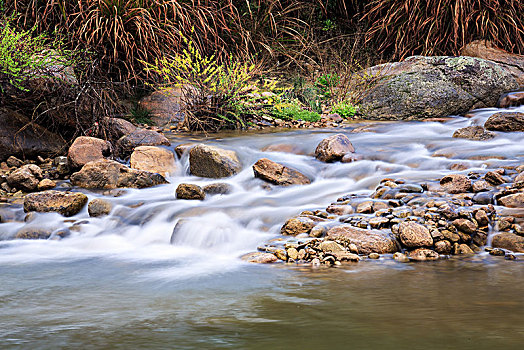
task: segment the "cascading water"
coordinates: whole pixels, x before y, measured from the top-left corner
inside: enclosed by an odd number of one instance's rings
[[[188,175],[188,154],[177,161],[178,170],[168,178],[170,184],[140,190],[130,189],[108,193],[83,191],[90,199],[102,197],[114,204],[111,214],[105,217],[90,218],[86,208],[74,217],[66,218],[54,213],[36,214],[26,223],[22,205],[3,205],[0,210],[4,222],[0,224],[0,275],[6,279],[0,289],[0,322],[5,330],[0,335],[7,345],[24,345],[22,333],[30,328],[15,325],[18,321],[36,323],[42,332],[53,324],[54,311],[44,306],[40,310],[41,316],[30,316],[31,312],[14,301],[18,298],[54,298],[51,294],[63,290],[65,299],[59,302],[63,310],[71,310],[79,300],[85,300],[96,310],[96,302],[106,306],[97,311],[117,327],[130,327],[142,336],[141,326],[146,327],[148,316],[131,313],[133,303],[150,311],[155,324],[160,324],[168,305],[155,307],[147,304],[147,295],[158,293],[171,300],[165,293],[175,288],[178,297],[186,301],[177,304],[176,317],[196,323],[177,328],[178,333],[188,331],[188,338],[180,343],[180,348],[203,341],[205,347],[221,338],[201,329],[202,325],[217,324],[230,336],[231,344],[223,338],[224,346],[248,347],[244,341],[231,335],[228,322],[266,323],[275,321],[262,311],[267,303],[257,299],[258,305],[252,305],[249,298],[258,298],[259,287],[268,291],[265,297],[294,305],[315,305],[317,299],[299,293],[292,285],[305,286],[321,300],[322,292],[315,293],[316,283],[304,276],[294,277],[293,272],[245,264],[238,257],[255,249],[258,245],[279,236],[280,228],[286,219],[304,210],[324,208],[339,197],[349,193],[370,194],[383,177],[423,182],[435,180],[452,172],[451,165],[459,163],[468,167],[461,173],[524,164],[524,144],[521,133],[499,133],[493,140],[475,141],[451,138],[456,129],[471,125],[482,125],[490,115],[501,109],[478,110],[472,118],[457,117],[445,122],[403,122],[373,123],[362,132],[351,132],[357,124],[334,130],[297,130],[266,133],[225,134],[202,139],[171,135],[172,146],[194,140],[237,151],[245,168],[235,176],[221,180],[204,179]],[[253,176],[251,165],[264,157],[294,168],[313,179],[311,185],[269,188]],[[363,159],[352,163],[322,163],[311,156],[317,144],[332,133],[346,133]],[[176,200],[174,191],[179,183],[209,184],[227,182],[232,188],[231,194],[209,196],[203,201]],[[70,235],[63,239],[37,240],[11,240],[22,227],[37,227],[58,231],[66,229]],[[70,334],[81,344],[87,344],[75,329],[88,329],[101,320],[93,313],[86,311],[85,326],[77,314],[69,315],[71,329],[64,331],[71,342]],[[384,270],[415,269],[409,266],[362,263],[348,268],[350,272],[366,271],[372,275]],[[293,144],[297,154],[262,150],[268,145]],[[416,267],[428,275],[439,269],[438,265]],[[89,297],[89,286],[94,286],[98,298],[107,298],[107,303]],[[41,336],[50,347],[60,345],[51,337]],[[506,110],[524,112],[524,107],[513,107]],[[74,298],[67,293],[69,288],[80,297]],[[524,282],[521,270],[514,277]],[[61,339],[61,330],[54,330],[57,339]],[[137,324],[128,324],[126,318],[132,318]],[[229,305],[236,310],[233,314],[224,305]],[[176,287],[165,287],[166,283],[175,283]],[[256,280],[256,274],[269,281]],[[114,295],[129,299],[127,303]],[[287,299],[286,292],[296,296]],[[201,340],[189,340],[193,335]],[[39,342],[36,335],[30,339]],[[136,288],[136,295],[129,291]]]

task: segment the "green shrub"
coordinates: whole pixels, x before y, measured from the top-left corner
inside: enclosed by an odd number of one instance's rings
[[[319,113],[312,111],[304,109],[296,102],[284,102],[282,103],[277,103],[272,107],[272,111],[271,113],[274,117],[285,120],[301,120],[311,122],[315,122],[321,119]]]
[[[357,111],[357,107],[346,101],[344,102],[339,103],[332,108],[331,113],[335,113],[339,114],[342,118],[349,119],[355,116],[355,115]]]
[[[29,78],[39,74],[46,74],[45,68],[57,64],[67,64],[67,59],[46,44],[48,38],[42,34],[32,37],[33,31],[18,31],[12,28],[11,24],[9,19],[0,20],[0,89],[4,90],[8,85],[17,89],[27,91],[25,84]]]
[[[162,82],[159,88],[169,88],[177,85],[182,89],[185,124],[191,130],[217,130],[223,128],[242,128],[246,126],[245,120],[252,106],[251,102],[255,102],[252,96],[255,65],[232,58],[225,63],[218,63],[214,56],[204,56],[192,41],[184,38],[187,48],[180,53],[176,53],[170,58],[165,57],[148,66],[148,71],[157,74]]]

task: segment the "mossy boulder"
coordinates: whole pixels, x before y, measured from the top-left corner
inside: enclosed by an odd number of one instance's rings
[[[463,114],[474,108],[494,107],[503,93],[518,89],[519,85],[511,73],[495,62],[478,58],[462,56],[458,57],[439,56],[433,57],[416,56],[407,58],[404,62],[387,63],[367,69],[362,79],[369,79],[371,88],[365,94],[361,102],[361,110],[367,118],[381,120],[408,120],[440,117]]]

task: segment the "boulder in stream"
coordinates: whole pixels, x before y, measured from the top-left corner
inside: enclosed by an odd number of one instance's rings
[[[24,199],[24,211],[28,212],[32,211],[41,212],[57,212],[65,216],[72,216],[80,212],[87,202],[89,197],[82,193],[71,193],[52,190],[45,191],[29,194]]]
[[[451,194],[455,194],[469,192],[472,187],[471,180],[467,176],[460,174],[450,174],[452,175],[447,175],[443,177],[440,181],[440,185],[443,187],[445,191]]]
[[[164,148],[153,146],[139,146],[132,152],[130,159],[130,167],[134,169],[147,171],[154,173],[158,173],[164,176],[170,173],[172,174],[176,169],[174,153],[169,150]]]
[[[315,153],[316,158],[324,162],[332,162],[341,160],[343,157],[349,153],[354,153],[355,149],[347,136],[343,134],[336,134],[338,135],[333,135],[321,141],[316,148]]]
[[[262,158],[253,165],[254,176],[256,177],[273,184],[282,186],[299,185],[309,184],[311,183],[310,179],[298,171],[278,163],[272,161],[266,158]]]
[[[132,188],[145,188],[167,183],[165,179],[162,175],[145,171],[128,168],[124,165],[112,160],[105,159],[87,163],[80,171],[71,175],[71,181],[73,185],[80,187],[91,189],[108,189],[123,188],[127,187]]]
[[[433,239],[428,229],[424,226],[420,224],[413,221],[405,221],[400,224],[399,229],[399,238],[403,245],[409,248],[422,247],[431,247],[433,244]]]
[[[190,163],[190,173],[196,176],[210,178],[222,178],[234,175],[241,170],[242,166],[235,151],[222,149],[218,147],[200,144],[193,147],[190,151],[189,159]]]
[[[513,233],[500,233],[493,236],[492,243],[492,247],[507,249],[517,253],[524,253],[524,237]]]
[[[453,135],[454,138],[461,138],[473,140],[486,140],[491,139],[495,137],[495,133],[487,131],[481,126],[469,126],[467,127],[461,128],[455,131]]]
[[[524,113],[516,112],[499,112],[491,115],[485,123],[484,126],[486,129],[495,131],[512,132],[524,132]]]
[[[204,200],[205,198],[205,194],[203,190],[199,185],[183,183],[179,185],[178,186],[176,190],[176,199],[197,200]]]
[[[94,217],[98,217],[107,215],[111,212],[112,208],[112,204],[108,201],[104,199],[100,198],[96,198],[89,202],[88,206],[88,210],[89,216]]]
[[[75,168],[80,168],[89,162],[103,159],[112,155],[112,146],[110,142],[98,138],[85,136],[77,137],[69,149],[68,154],[69,165]]]

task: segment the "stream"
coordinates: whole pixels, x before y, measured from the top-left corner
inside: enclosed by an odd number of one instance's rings
[[[482,125],[491,114],[501,111],[524,111],[523,107],[477,110],[471,118],[455,117],[445,122],[362,122],[335,129],[266,130],[262,132],[234,132],[197,136],[166,135],[172,142],[171,149],[181,143],[200,142],[236,150],[245,168],[235,176],[219,181],[188,176],[188,154],[177,160],[177,172],[168,178],[169,184],[146,189],[127,189],[110,193],[82,190],[91,199],[102,197],[113,204],[111,215],[99,218],[90,218],[86,209],[69,219],[55,213],[39,213],[27,224],[21,204],[0,204],[0,214],[10,220],[0,224],[0,349],[226,349],[315,349],[400,349],[521,349],[524,341],[524,254],[511,261],[481,253],[473,256],[423,263],[399,263],[390,258],[367,260],[335,268],[302,266],[294,264],[257,265],[244,262],[239,257],[281,234],[280,228],[286,219],[305,210],[323,209],[343,195],[351,193],[370,194],[382,179],[388,177],[416,182],[436,181],[446,174],[470,172],[524,164],[524,141],[521,133],[498,133],[493,140],[479,141],[451,138],[456,129],[471,125]],[[313,180],[310,185],[266,188],[261,180],[254,178],[251,164],[264,157],[296,169]],[[352,163],[322,163],[311,156],[320,140],[335,133],[345,133],[363,159]],[[210,196],[203,201],[175,200],[175,189],[180,182],[202,185],[226,181],[234,189],[230,194]],[[11,240],[15,233],[26,225],[54,230],[70,229],[72,234],[61,240]],[[265,147],[292,144],[295,153],[273,152]],[[182,218],[192,224],[183,226],[170,243],[174,226]],[[467,170],[449,170],[453,164],[462,164]]]

